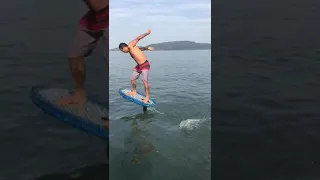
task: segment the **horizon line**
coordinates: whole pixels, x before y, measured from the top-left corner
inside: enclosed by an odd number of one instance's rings
[[[211,46],[211,42],[199,42],[188,40],[175,40],[171,41],[167,41],[155,43],[151,43],[147,45],[156,44],[170,42],[180,42],[178,41],[182,42],[180,41],[185,41],[197,43],[203,43],[210,44]],[[113,48],[109,50],[115,49]],[[142,44],[141,46],[143,46]],[[116,46],[115,48],[117,48]]]

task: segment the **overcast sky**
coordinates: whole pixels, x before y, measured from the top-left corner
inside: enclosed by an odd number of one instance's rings
[[[137,0],[110,0],[110,27],[109,38],[110,48],[116,48],[121,41],[127,43],[141,34],[146,32],[149,27],[152,31],[151,35],[142,40],[138,45],[144,45],[168,41],[183,40],[188,40],[198,42],[205,42],[209,43],[211,40],[211,0],[151,0],[147,1]]]

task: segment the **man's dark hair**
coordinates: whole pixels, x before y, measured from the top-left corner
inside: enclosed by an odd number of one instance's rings
[[[129,46],[125,43],[120,43],[119,46],[120,51],[122,49],[124,49],[122,48]]]

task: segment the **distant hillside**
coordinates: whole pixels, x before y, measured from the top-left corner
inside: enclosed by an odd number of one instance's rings
[[[207,43],[198,43],[190,41],[173,41],[169,42],[166,42],[158,43],[147,45],[155,48],[155,50],[202,50],[211,49],[211,44]],[[111,51],[116,51],[120,50],[117,48],[113,48],[115,49],[111,49]]]

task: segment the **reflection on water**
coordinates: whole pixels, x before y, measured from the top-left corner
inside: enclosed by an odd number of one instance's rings
[[[148,137],[149,136],[148,129],[147,125],[151,122],[150,119],[155,116],[152,114],[148,114],[146,110],[143,114],[139,114],[134,116],[121,118],[127,121],[133,120],[131,125],[132,129],[130,134],[131,135],[126,138],[124,146],[125,148],[125,155],[132,153],[132,163],[135,164],[140,163],[141,158],[154,150],[154,146],[153,145]],[[138,120],[142,121],[142,125],[140,128],[139,125]]]
[[[124,145],[124,154],[123,159],[121,165],[125,172],[125,176],[128,180],[133,177],[137,178],[137,177],[145,179],[141,176],[150,177],[152,170],[152,164],[149,159],[151,154],[157,150],[151,140],[148,125],[151,121],[151,119],[155,116],[154,114],[144,110],[144,112],[133,116],[125,117],[121,118],[122,120],[127,121],[132,121],[131,126],[131,131],[125,140]],[[141,174],[141,169],[139,172],[140,167],[145,172]]]

